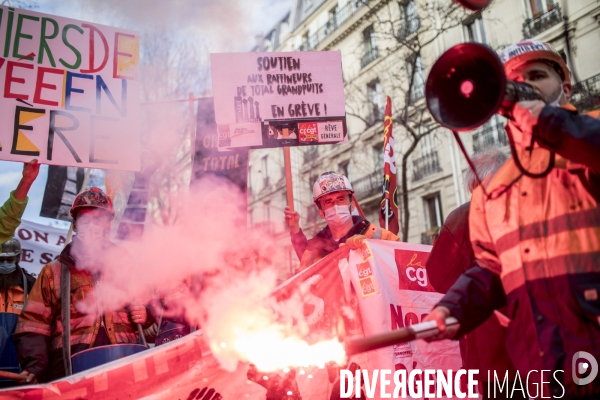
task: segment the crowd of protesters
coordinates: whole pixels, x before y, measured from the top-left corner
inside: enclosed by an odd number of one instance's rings
[[[469,171],[465,182],[473,198],[448,215],[428,259],[427,270],[432,286],[445,295],[425,320],[436,320],[440,333],[435,339],[459,339],[464,367],[507,374],[510,380],[534,370],[564,370],[557,381],[545,381],[554,396],[564,390],[566,398],[590,399],[599,396],[600,384],[577,385],[572,359],[582,350],[600,360],[600,156],[600,114],[581,115],[569,102],[572,91],[570,70],[557,52],[545,43],[529,41],[511,45],[500,54],[508,79],[529,84],[541,95],[542,100],[518,102],[506,127],[512,147],[512,158],[496,150],[485,150],[472,158],[477,172]],[[96,187],[84,191],[75,198],[71,211],[75,236],[56,259],[44,266],[36,281],[18,265],[21,253],[19,241],[13,238],[27,203],[27,193],[38,174],[39,165],[35,160],[25,165],[20,183],[0,210],[0,287],[3,291],[0,321],[15,337],[1,343],[0,354],[13,354],[18,383],[50,382],[71,373],[70,357],[87,349],[109,345],[139,343],[142,330],[157,322],[158,330],[175,329],[179,338],[192,330],[183,317],[164,321],[162,312],[150,313],[146,305],[136,304],[102,313],[84,313],[74,304],[88,298],[102,277],[102,257],[109,249],[125,264],[129,253],[107,239],[114,213],[110,197]],[[344,245],[352,249],[360,248],[365,239],[400,241],[396,235],[353,213],[357,207],[349,178],[334,172],[324,172],[313,185],[313,201],[326,226],[309,240],[299,227],[300,214],[286,207],[285,216],[301,271]],[[189,292],[189,284],[182,284],[181,290],[161,297],[159,310],[176,307],[177,298]],[[445,320],[452,315],[461,325],[446,328]],[[488,382],[483,378],[483,393]],[[534,379],[530,383],[545,384]]]

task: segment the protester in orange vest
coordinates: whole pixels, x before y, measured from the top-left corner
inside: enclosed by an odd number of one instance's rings
[[[493,177],[474,190],[469,215],[469,229],[475,257],[474,265],[460,277],[426,319],[436,321],[440,332],[439,339],[457,337],[456,327],[446,329],[445,318],[452,315],[461,323],[457,334],[467,333],[485,321],[495,309],[506,306],[509,323],[506,335],[506,348],[513,363],[518,370],[529,397],[548,397],[578,399],[597,399],[600,394],[600,380],[581,376],[583,352],[587,353],[587,366],[591,366],[591,358],[600,359],[600,261],[600,119],[578,114],[569,101],[572,91],[570,72],[561,56],[549,44],[528,40],[510,46],[500,54],[508,79],[529,84],[540,94],[543,100],[523,101],[516,104],[512,111],[514,119],[506,127],[523,171],[514,157],[508,160]],[[548,150],[555,152],[554,165],[551,154]],[[540,174],[549,168],[549,174]]]
[[[18,317],[27,301],[27,296],[31,290],[35,282],[35,278],[24,269],[19,266],[20,256],[22,252],[20,243],[16,238],[12,238],[0,245],[0,293],[2,300],[0,307],[0,329],[4,334],[0,333],[0,370],[8,372],[19,373],[20,367],[17,358],[16,348],[12,340],[12,334],[13,334],[17,323]],[[0,388],[12,386],[16,383],[11,380],[4,380],[0,379]]]
[[[313,200],[319,214],[326,221],[327,226],[319,232],[314,238],[307,240],[302,231],[298,230],[294,235],[292,231],[292,242],[298,254],[300,249],[305,249],[302,256],[299,271],[304,269],[344,245],[352,249],[359,249],[364,239],[377,239],[395,241],[401,240],[391,232],[375,225],[361,217],[351,215],[355,207],[352,199],[353,191],[350,181],[346,176],[333,172],[325,172],[318,178],[313,187]],[[285,218],[289,224],[291,214],[289,208]]]
[[[102,279],[103,266],[107,263],[121,263],[125,269],[130,257],[128,252],[107,239],[114,213],[111,199],[98,188],[93,187],[77,195],[70,211],[73,218],[76,235],[56,259],[44,266],[31,292],[26,305],[20,316],[14,336],[20,362],[23,366],[21,383],[47,382],[64,377],[70,362],[69,356],[90,348],[114,344],[133,344],[137,342],[135,324],[145,324],[147,320],[146,307],[133,304],[126,309],[85,312],[77,305],[93,299],[93,289]],[[65,307],[70,307],[70,313],[61,313]],[[70,344],[70,350],[63,347],[63,342]],[[65,292],[70,293],[70,299],[66,299]]]

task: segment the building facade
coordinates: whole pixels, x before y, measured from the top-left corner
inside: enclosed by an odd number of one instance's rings
[[[369,220],[377,224],[383,177],[383,133],[382,124],[386,95],[392,99],[393,107],[395,147],[399,192],[406,190],[410,215],[400,219],[401,226],[408,225],[407,242],[429,243],[433,232],[440,227],[447,215],[459,205],[469,200],[469,195],[463,186],[463,178],[467,165],[450,131],[437,125],[427,111],[424,96],[427,73],[437,58],[447,49],[458,43],[473,41],[487,44],[497,51],[512,43],[525,39],[535,39],[550,43],[563,55],[575,76],[573,102],[581,109],[600,107],[600,3],[593,0],[496,0],[482,12],[470,13],[449,0],[294,0],[292,9],[268,34],[260,37],[254,51],[341,51],[345,87],[347,120],[350,141],[344,144],[292,148],[294,207],[301,215],[301,226],[309,238],[325,225],[312,202],[312,185],[321,173],[331,171],[343,173],[351,180],[361,207]],[[289,234],[284,222],[283,209],[287,204],[282,149],[251,150],[248,198],[248,219],[250,226],[267,229],[286,250],[279,261],[282,279],[290,275],[298,261],[289,241]],[[495,116],[478,130],[460,135],[469,153],[493,146],[509,152],[502,118]],[[565,31],[569,35],[570,53],[566,46]]]

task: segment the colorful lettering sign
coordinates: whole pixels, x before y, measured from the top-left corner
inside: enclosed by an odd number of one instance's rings
[[[139,83],[139,34],[132,31],[95,24],[10,7],[0,6],[0,125],[0,160],[27,161],[36,158],[45,164],[125,170],[140,170]]]
[[[216,119],[219,135],[218,149],[228,149],[240,147],[260,148],[340,143],[348,140],[346,125],[344,87],[343,83],[340,52],[292,52],[288,53],[229,53],[211,54],[211,62]]]

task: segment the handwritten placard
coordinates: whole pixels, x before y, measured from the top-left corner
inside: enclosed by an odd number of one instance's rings
[[[0,160],[25,161],[35,158],[46,164],[125,170],[139,170],[140,164],[139,91],[139,34],[132,31],[79,21],[0,5],[0,153]]]

